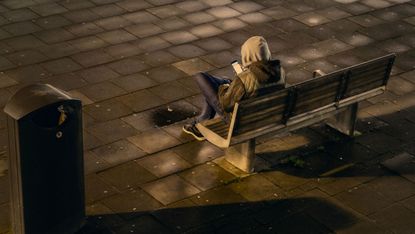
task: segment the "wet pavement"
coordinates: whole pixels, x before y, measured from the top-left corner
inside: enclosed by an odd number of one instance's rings
[[[184,1],[178,0],[2,0],[0,6],[0,105],[4,106],[10,96],[23,85],[38,82],[49,83],[83,100],[86,198],[88,221],[81,233],[394,233],[413,233],[415,229],[415,65],[415,1],[405,0],[255,0],[249,1],[217,0]],[[223,159],[223,151],[207,142],[197,142],[182,133],[181,128],[186,119],[197,114],[203,100],[191,76],[200,71],[209,71],[213,74],[230,78],[233,74],[229,63],[238,57],[240,45],[251,35],[263,35],[268,41],[274,57],[280,59],[287,72],[287,79],[290,84],[310,79],[315,68],[328,72],[369,60],[391,52],[398,53],[386,93],[360,103],[358,129],[363,134],[353,139],[345,138],[320,124],[280,136],[269,135],[257,139],[258,173],[248,175],[234,168]],[[0,113],[0,233],[10,232],[5,114]]]

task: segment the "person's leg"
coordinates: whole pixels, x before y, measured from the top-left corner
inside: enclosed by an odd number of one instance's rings
[[[218,89],[220,85],[230,83],[230,80],[224,79],[210,75],[206,73],[199,73],[194,76],[194,78],[200,89],[202,94],[205,99],[205,103],[200,115],[196,119],[197,122],[204,121],[202,120],[210,119],[214,117],[216,113],[221,116],[224,114],[220,106],[217,93],[218,93]]]

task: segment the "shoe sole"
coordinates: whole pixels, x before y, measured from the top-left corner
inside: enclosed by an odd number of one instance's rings
[[[196,135],[192,132],[187,130],[183,127],[182,126],[182,131],[188,134],[193,136],[196,140],[201,141],[205,140],[205,137],[200,137]]]

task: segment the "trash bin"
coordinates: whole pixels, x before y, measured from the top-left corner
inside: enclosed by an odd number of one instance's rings
[[[72,98],[62,91],[50,85],[44,84],[35,84],[21,88],[9,101],[3,109],[8,116],[7,121],[9,144],[8,150],[9,164],[9,172],[11,183],[10,197],[12,210],[11,214],[13,233],[74,233],[83,225],[85,217],[83,163],[82,125],[81,102]]]

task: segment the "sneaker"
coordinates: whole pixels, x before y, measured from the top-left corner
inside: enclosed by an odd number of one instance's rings
[[[205,140],[205,138],[199,131],[195,125],[191,124],[187,124],[182,127],[183,132],[184,132],[191,135],[196,139],[199,141],[201,141]]]

